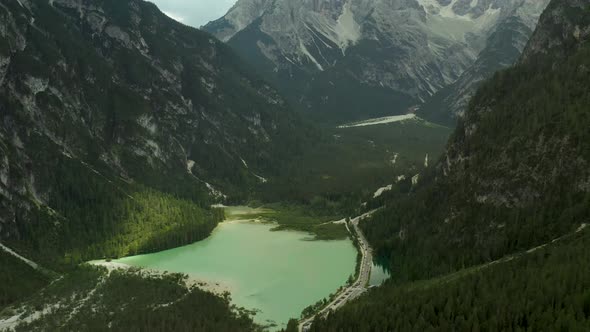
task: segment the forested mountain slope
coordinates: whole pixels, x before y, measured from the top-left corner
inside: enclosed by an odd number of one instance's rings
[[[312,332],[351,331],[519,331],[586,331],[590,323],[590,271],[587,262],[590,258],[590,231],[586,230],[531,252],[512,256],[504,260],[468,269],[440,278],[371,290],[367,295],[340,310],[325,320],[314,322]]]
[[[0,265],[3,267],[0,270],[0,309],[18,300],[29,296],[39,289],[47,285],[51,278],[8,253],[1,249],[0,254]]]
[[[368,323],[359,330],[405,330],[403,321],[394,319],[399,315],[409,315],[420,320],[409,329],[441,328],[469,323],[473,329],[478,318],[481,330],[513,330],[547,326],[550,330],[557,328],[576,330],[589,326],[588,287],[588,275],[582,266],[588,247],[587,234],[584,230],[590,216],[590,97],[588,93],[590,85],[590,2],[574,0],[553,0],[543,15],[539,25],[517,66],[498,73],[480,88],[471,102],[468,112],[451,139],[445,156],[439,161],[436,171],[424,176],[409,193],[401,187],[389,193],[384,209],[361,225],[379,254],[390,258],[393,279],[374,297],[369,295],[317,326],[318,330],[348,331],[353,321]],[[523,252],[548,243],[542,254],[527,255],[526,264],[511,263],[493,269],[490,275],[477,275],[462,282],[458,281],[450,287],[440,285],[432,290],[410,292],[408,282],[429,279],[502,258],[517,252]],[[536,308],[522,304],[502,313],[496,312],[504,307],[495,296],[504,293],[509,299],[513,292],[525,292],[531,303],[540,303]],[[582,234],[583,240],[559,242],[565,247],[556,247],[551,241],[569,234]],[[404,294],[421,298],[406,305],[400,296]],[[563,301],[563,306],[556,306],[556,300]],[[495,295],[485,295],[492,288]],[[445,305],[441,294],[447,294]],[[468,292],[455,296],[453,292]],[[550,320],[552,325],[542,325]]]
[[[153,4],[137,0],[53,0],[0,0],[0,240],[47,259],[69,262],[94,257],[117,256],[196,240],[207,236],[221,218],[220,213],[209,208],[213,201],[223,199],[225,193],[239,199],[266,176],[273,175],[290,156],[297,153],[313,136],[275,91],[249,72],[229,48],[208,34],[180,24],[164,15]]]
[[[352,0],[330,1],[284,0],[271,1],[257,0],[240,0],[224,17],[203,27],[225,41],[269,79],[296,105],[311,116],[326,121],[332,122],[406,113],[410,108],[427,100],[438,91],[456,81],[474,65],[481,69],[462,79],[468,83],[478,81],[479,75],[490,74],[483,67],[496,67],[505,60],[514,60],[513,47],[521,51],[548,0],[497,0],[481,1],[459,0]],[[507,40],[498,51],[499,59],[485,58],[486,50],[494,40],[490,38],[502,29],[510,31],[501,36]],[[444,117],[450,117],[455,110],[445,109]],[[433,115],[439,115],[439,109],[432,111]],[[464,88],[455,90],[460,95]],[[524,33],[524,41],[519,35]]]
[[[82,266],[52,283],[25,301],[18,307],[0,313],[0,330],[4,329],[2,323],[3,316],[20,315],[17,326],[10,326],[13,331],[168,331],[227,331],[237,332],[258,330],[246,312],[230,308],[227,297],[220,297],[195,287],[188,287],[186,278],[179,274],[168,274],[160,275],[138,270],[127,271],[121,270],[108,270],[103,267]]]
[[[370,239],[386,252],[393,252],[398,277],[406,276],[411,279],[425,277],[466,265],[500,257],[516,249],[525,249],[577,228],[589,216],[590,148],[590,109],[589,88],[590,48],[587,42],[587,35],[580,35],[575,31],[588,29],[590,18],[588,3],[574,11],[572,1],[555,3],[543,16],[544,22],[534,35],[539,35],[555,27],[546,20],[557,10],[560,18],[576,22],[555,35],[563,36],[564,42],[553,51],[534,54],[529,50],[536,45],[534,37],[520,64],[512,69],[498,73],[481,87],[471,102],[469,110],[450,140],[446,153],[437,165],[437,171],[426,175],[410,195],[403,194],[387,203],[387,209],[364,226]],[[557,58],[552,55],[567,54]]]

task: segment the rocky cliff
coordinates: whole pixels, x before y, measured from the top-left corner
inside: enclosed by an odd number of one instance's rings
[[[488,0],[484,1],[444,0],[347,0],[321,1],[315,0],[277,1],[241,0],[222,18],[209,24],[204,28],[228,43],[269,78],[278,85],[279,89],[304,110],[327,119],[359,118],[394,113],[404,113],[412,106],[421,104],[437,92],[459,80],[477,62],[481,53],[491,46],[494,34],[513,17],[531,33],[547,0]],[[520,52],[523,42],[521,37],[513,43]],[[510,60],[513,56],[512,48],[508,50]],[[464,81],[475,81],[471,78]]]
[[[468,107],[469,102],[482,82],[490,78],[497,71],[510,67],[517,61],[536,27],[539,16],[548,3],[548,0],[541,0],[537,1],[528,1],[524,3],[496,26],[494,31],[487,39],[485,48],[478,54],[477,59],[455,82],[441,89],[430,98],[420,107],[419,114],[428,119],[452,125],[456,124],[457,119],[463,116]]]
[[[137,0],[122,1],[116,0],[1,0],[0,8],[0,237],[19,237],[19,223],[31,221],[29,212],[45,206],[60,211],[49,203],[66,181],[57,176],[59,168],[70,174],[72,163],[112,183],[138,184],[194,201],[204,207],[211,201],[240,195],[277,171],[283,161],[300,148],[303,140],[298,121],[277,92],[250,72],[225,44],[206,33],[180,24],[163,15],[153,4]]]

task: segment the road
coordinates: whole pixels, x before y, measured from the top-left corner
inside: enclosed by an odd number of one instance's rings
[[[324,317],[329,313],[338,309],[348,302],[356,298],[365,292],[370,278],[373,259],[372,252],[368,242],[358,226],[359,221],[373,214],[377,210],[375,210],[350,220],[358,240],[359,247],[362,257],[359,274],[355,282],[338,293],[336,297],[327,305],[313,316],[307,318],[301,321],[299,325],[299,331],[304,332],[308,331],[313,321],[316,316]]]
[[[318,316],[324,317],[329,313],[338,309],[348,302],[363,294],[367,289],[367,285],[369,281],[372,264],[372,251],[364,235],[360,230],[358,226],[359,221],[375,212],[375,210],[364,215],[351,220],[351,223],[359,241],[359,245],[362,255],[361,269],[357,280],[351,285],[344,289],[325,307],[314,315],[301,321],[299,325],[299,332],[305,332],[309,330],[315,317]],[[507,262],[519,257],[532,253],[551,244],[581,232],[589,225],[583,222],[574,233],[567,234],[544,244],[523,252],[507,256],[495,261],[473,268],[466,270],[477,271],[495,264]],[[465,275],[465,269],[438,279],[447,282],[453,279]]]

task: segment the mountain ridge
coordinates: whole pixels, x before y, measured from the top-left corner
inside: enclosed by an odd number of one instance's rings
[[[461,75],[476,62],[479,53],[486,48],[487,39],[508,17],[518,16],[532,31],[546,1],[514,0],[479,1],[474,5],[468,1],[407,0],[383,1],[350,0],[344,1],[272,1],[239,0],[223,18],[202,27],[230,45],[274,84],[301,110],[322,119],[353,120],[386,115],[406,113],[410,107],[421,104],[438,91],[460,79]],[[370,106],[363,109],[347,97],[356,90]]]
[[[502,70],[480,85],[449,142],[446,151],[430,172],[425,172],[411,188],[407,182],[394,187],[375,201],[368,203],[367,210],[386,205],[360,226],[377,254],[390,261],[391,278],[381,287],[323,319],[314,322],[311,331],[338,331],[349,328],[361,331],[384,330],[515,330],[519,329],[582,330],[588,326],[590,317],[590,296],[585,266],[590,238],[586,228],[590,209],[590,139],[589,94],[590,43],[585,32],[590,26],[590,2],[574,0],[553,0],[546,9],[531,39],[518,62],[509,69]],[[499,262],[481,272],[480,267],[494,262]]]
[[[169,215],[178,224],[177,235],[190,228],[183,242],[206,236],[220,218],[209,206],[227,198],[237,200],[246,198],[252,189],[279,172],[281,164],[300,151],[316,136],[315,130],[292,112],[284,99],[266,83],[253,74],[229,48],[209,34],[180,24],[161,13],[155,5],[143,1],[89,0],[20,1],[2,0],[0,6],[0,195],[0,239],[27,243],[39,252],[39,242],[46,236],[64,237],[80,223],[88,223],[87,242],[121,227],[116,221],[137,222],[134,215],[138,213],[146,218],[173,213],[171,206],[192,214],[191,225]],[[129,242],[135,249],[153,246],[157,243],[146,230],[142,244]],[[65,243],[80,242],[76,246],[89,246],[81,237],[61,240]],[[113,211],[101,210],[102,205],[110,206]],[[163,219],[156,219],[150,227],[157,225]],[[163,204],[150,205],[161,199]]]

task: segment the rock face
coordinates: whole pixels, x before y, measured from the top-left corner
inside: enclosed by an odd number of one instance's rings
[[[484,1],[452,0],[288,0],[265,1],[257,0],[240,0],[224,17],[207,25],[205,29],[227,42],[277,84],[281,90],[303,109],[312,111],[321,118],[349,119],[404,112],[410,107],[424,102],[437,92],[459,80],[478,60],[481,53],[491,46],[494,34],[510,20],[518,20],[517,35],[523,32],[527,39],[548,0],[488,0]],[[524,42],[519,36],[512,44],[520,51]],[[351,97],[352,92],[365,103],[363,107]],[[509,61],[514,57],[509,49]]]
[[[526,62],[530,57],[540,54],[550,55],[552,57],[562,57],[572,53],[574,49],[585,43],[590,37],[590,25],[587,19],[587,15],[588,1],[582,0],[568,0],[563,3],[554,2],[548,7],[541,18],[540,23],[544,28],[536,31],[529,42],[526,49],[523,53],[521,62]]]
[[[252,186],[260,181],[254,174],[270,176],[301,140],[296,130],[299,122],[287,108],[283,99],[271,88],[249,73],[228,47],[208,34],[182,25],[166,17],[152,4],[136,0],[75,0],[27,1],[0,0],[0,237],[17,236],[18,223],[24,212],[44,205],[60,179],[50,179],[52,172],[65,158],[79,161],[80,165],[109,179],[121,179],[180,195],[185,192],[201,192],[205,206],[208,194],[221,198],[221,192]]]
[[[559,197],[550,197],[552,192],[561,192],[563,196],[589,192],[586,185],[590,172],[590,155],[588,151],[588,106],[588,96],[583,93],[590,83],[589,43],[590,31],[590,5],[589,1],[566,0],[551,2],[542,16],[538,26],[523,52],[516,67],[505,73],[499,73],[478,91],[449,145],[447,154],[440,166],[443,174],[456,184],[465,183],[478,202],[509,208],[535,205],[540,200],[559,200]]]
[[[515,66],[497,73],[480,85],[450,140],[445,154],[435,165],[432,172],[424,172],[409,194],[404,186],[391,188],[385,208],[362,226],[375,250],[391,256],[391,265],[400,280],[423,280],[494,260],[550,242],[559,237],[577,231],[590,215],[590,116],[590,44],[585,33],[590,25],[590,1],[553,0],[543,15],[521,58]]]
[[[473,96],[478,87],[484,80],[488,79],[497,71],[510,67],[517,61],[536,27],[539,16],[550,0],[530,0],[524,2],[520,7],[498,24],[491,35],[487,39],[485,48],[480,52],[474,64],[464,71],[458,80],[438,91],[421,106],[420,115],[431,120],[454,125],[458,117],[462,117],[467,109],[469,101]]]

